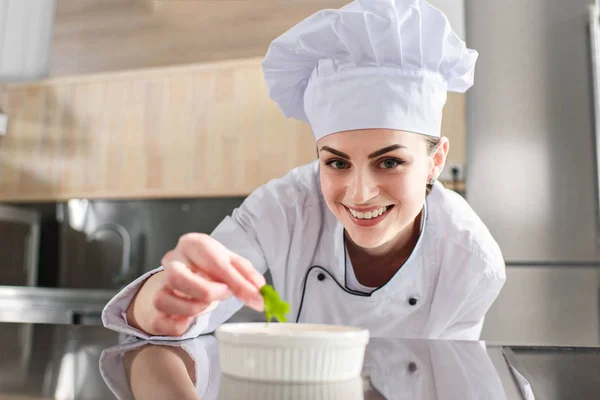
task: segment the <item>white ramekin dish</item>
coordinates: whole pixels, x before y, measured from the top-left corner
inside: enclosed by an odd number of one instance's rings
[[[332,382],[349,380],[360,376],[364,359],[365,348],[369,340],[369,330],[345,326],[289,323],[260,323],[233,323],[221,325],[215,332],[219,345],[221,371],[224,374],[243,379],[258,381],[287,382]]]

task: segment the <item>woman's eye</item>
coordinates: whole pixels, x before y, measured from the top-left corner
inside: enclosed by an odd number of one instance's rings
[[[402,161],[395,159],[385,159],[380,163],[380,167],[386,169],[393,169],[404,163]]]
[[[331,160],[327,162],[326,165],[330,166],[334,169],[344,169],[348,168],[348,166],[347,162],[340,160]]]

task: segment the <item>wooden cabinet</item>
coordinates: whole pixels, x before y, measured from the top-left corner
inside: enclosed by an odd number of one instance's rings
[[[245,195],[271,178],[284,175],[291,168],[312,161],[316,156],[314,138],[308,125],[284,117],[275,103],[269,100],[258,58],[231,62],[56,79],[37,83],[0,86],[0,107],[9,117],[8,134],[0,139],[0,200],[30,200],[63,199],[75,197],[106,198],[134,198]]]
[[[192,64],[258,57],[264,56],[272,40],[305,18],[321,9],[342,7],[351,0],[192,0],[57,0],[56,15],[50,60],[50,73],[54,76],[60,76]]]

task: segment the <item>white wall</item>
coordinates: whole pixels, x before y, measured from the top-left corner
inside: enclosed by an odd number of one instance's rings
[[[516,345],[565,345],[598,346],[600,342],[600,289],[598,285],[599,273],[598,269],[572,266],[558,267],[553,266],[543,267],[523,267],[511,266],[506,268],[507,280],[499,296],[487,314],[481,338],[489,342]]]
[[[16,81],[42,78],[48,75],[48,63],[55,9],[55,0],[0,0],[0,82]]]

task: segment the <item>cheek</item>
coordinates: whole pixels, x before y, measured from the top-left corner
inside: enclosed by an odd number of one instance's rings
[[[412,174],[403,174],[399,175],[391,176],[382,180],[381,187],[387,193],[398,200],[409,199],[418,193],[418,189],[422,186],[420,181]]]
[[[335,203],[343,194],[343,185],[341,182],[341,180],[326,174],[321,174],[320,177],[321,188],[326,202],[330,205]]]
[[[425,181],[426,177],[423,177],[419,174],[406,174],[404,175],[396,176],[387,180],[382,188],[389,197],[401,205],[400,212],[403,216],[405,213],[410,216],[417,210],[420,209],[424,201],[426,193],[426,185]]]

